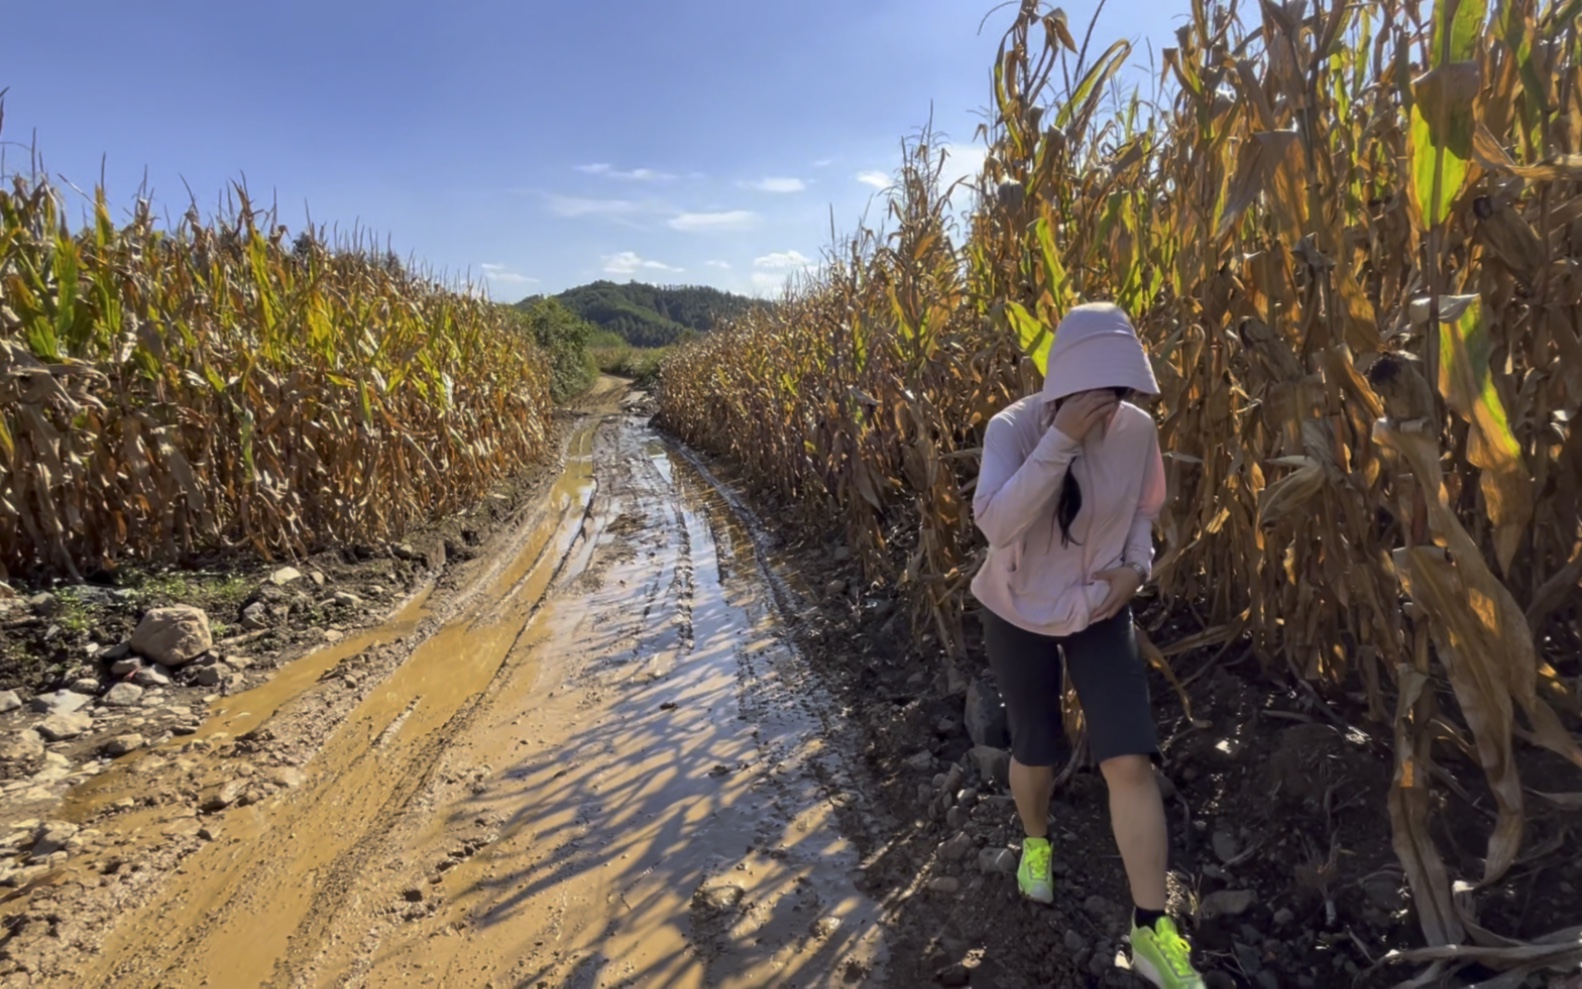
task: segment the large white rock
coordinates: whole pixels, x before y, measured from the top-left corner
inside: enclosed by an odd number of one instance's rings
[[[184,666],[209,651],[212,646],[212,637],[208,617],[202,610],[188,605],[153,609],[145,614],[133,634],[130,643],[133,651],[156,663],[168,667]]]

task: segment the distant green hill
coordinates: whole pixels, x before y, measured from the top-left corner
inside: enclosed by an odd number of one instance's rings
[[[700,286],[659,287],[635,282],[623,284],[601,280],[560,293],[553,298],[586,321],[617,334],[633,346],[651,348],[671,345],[691,333],[707,332],[720,320],[729,320],[771,303]],[[530,308],[541,296],[532,296],[517,304],[519,308]]]

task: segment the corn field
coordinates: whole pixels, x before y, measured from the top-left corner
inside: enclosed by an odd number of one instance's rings
[[[544,454],[549,406],[546,364],[529,342],[506,327],[492,304],[418,276],[392,256],[360,243],[329,249],[320,230],[288,240],[286,228],[253,208],[240,188],[228,216],[206,225],[193,209],[170,229],[161,229],[148,201],[139,201],[125,226],[114,224],[103,191],[97,189],[85,229],[72,231],[65,196],[45,181],[15,175],[0,192],[0,574],[80,576],[128,560],[175,562],[213,551],[241,550],[271,558],[296,558],[325,546],[391,538],[419,522],[475,504],[492,484]]]
[[[908,143],[882,232],[864,230],[830,248],[821,271],[788,289],[783,306],[682,349],[662,369],[662,421],[689,443],[734,459],[750,477],[824,520],[834,515],[869,576],[907,591],[918,636],[938,637],[960,684],[968,582],[984,552],[969,513],[980,443],[989,416],[1038,385],[1054,325],[1075,302],[1113,299],[1133,314],[1164,391],[1155,406],[1172,494],[1160,523],[1159,587],[1166,600],[1201,616],[1202,632],[1144,647],[1155,661],[1239,642],[1325,693],[1364,692],[1372,720],[1394,728],[1395,776],[1387,812],[1427,947],[1411,956],[1436,974],[1477,959],[1514,977],[1582,960],[1575,931],[1523,947],[1478,924],[1477,892],[1495,885],[1519,859],[1529,804],[1582,808],[1582,796],[1524,789],[1517,751],[1541,746],[1582,770],[1575,657],[1582,546],[1582,118],[1582,3],[1530,0],[1184,1],[1186,22],[1161,58],[1152,96],[1119,88],[1131,46],[1079,43],[1063,13],[1025,0],[993,66],[992,122],[979,131],[989,150],[972,211],[957,220],[930,136]],[[1455,876],[1428,833],[1446,745],[1475,756],[1496,808],[1481,875]]]

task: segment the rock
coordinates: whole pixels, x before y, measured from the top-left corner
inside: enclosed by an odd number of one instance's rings
[[[1008,785],[1008,777],[1011,754],[1005,750],[997,747],[983,745],[976,745],[968,753],[974,762],[982,779],[987,782],[992,782],[1002,786]]]
[[[0,714],[8,713],[23,707],[22,702],[15,691],[11,690],[0,691]]]
[[[112,757],[122,756],[145,747],[147,740],[140,734],[133,733],[114,737],[105,745],[105,752]]]
[[[1095,920],[1100,921],[1106,920],[1117,913],[1115,905],[1105,898],[1098,895],[1088,896],[1083,905],[1084,911]]]
[[[136,706],[141,700],[144,692],[144,688],[133,683],[123,682],[115,685],[108,691],[104,698],[105,704],[112,707],[127,707]]]
[[[340,605],[348,607],[357,607],[362,605],[362,599],[355,595],[345,591],[340,591],[335,594],[333,598],[334,602]]]
[[[204,812],[213,813],[225,809],[238,801],[247,790],[248,783],[247,779],[235,779],[228,782],[208,787],[201,794],[200,807]]]
[[[1066,948],[1073,954],[1082,951],[1088,947],[1086,940],[1074,929],[1069,928],[1065,931],[1063,940]]]
[[[832,553],[833,560],[838,563],[843,563],[849,561],[852,555],[850,549],[845,546],[838,546]]]
[[[132,674],[131,682],[143,687],[160,687],[169,685],[171,680],[167,672],[158,667],[152,666],[140,668]]]
[[[47,822],[41,827],[38,839],[30,851],[31,858],[36,861],[61,851],[68,851],[73,839],[77,836],[80,830],[78,825],[62,821]]]
[[[941,986],[952,987],[965,987],[970,985],[971,973],[964,964],[957,962],[942,968],[936,972],[935,979]]]
[[[311,582],[317,587],[322,588],[326,583],[326,577],[321,571],[313,570],[309,575]]]
[[[422,901],[425,895],[423,890],[419,887],[409,887],[402,892],[403,898],[408,902],[416,903]]]
[[[239,673],[231,673],[223,678],[222,682],[224,691],[228,696],[245,691],[247,687],[247,681],[244,675]]]
[[[114,661],[109,665],[110,673],[117,677],[127,677],[142,669],[141,661],[133,656]]]
[[[423,556],[409,543],[400,543],[392,546],[391,551],[396,558],[407,561],[424,561]]]
[[[823,916],[814,921],[809,928],[810,935],[817,940],[826,940],[833,936],[839,930],[841,923],[840,918],[833,916]]]
[[[81,694],[68,691],[56,691],[51,693],[41,694],[33,698],[30,705],[33,710],[50,715],[70,713],[79,711],[89,703],[89,698]]]
[[[0,601],[13,599],[17,596],[15,590],[6,582],[0,580]]]
[[[281,787],[288,789],[295,789],[303,785],[305,781],[305,774],[296,767],[287,766],[276,769],[270,777],[271,781]]]
[[[322,635],[325,642],[329,644],[337,644],[345,638],[345,632],[338,629],[323,629]]]
[[[368,587],[368,592],[374,596],[383,596],[387,594],[387,590],[383,585],[373,584]]]
[[[956,877],[942,876],[930,880],[926,887],[932,892],[948,895],[958,893],[960,886],[960,882]]]
[[[1018,866],[1018,859],[1015,853],[1008,849],[1000,848],[984,848],[979,853],[979,865],[980,871],[986,874],[1014,874]]]
[[[745,896],[745,889],[740,885],[728,883],[716,883],[700,886],[693,896],[694,905],[714,913],[724,913],[735,909]]]
[[[1010,749],[1010,732],[1006,713],[998,690],[984,678],[976,678],[969,684],[966,694],[964,721],[970,738],[975,746],[987,746],[1002,749]]]
[[[970,819],[969,813],[964,807],[957,805],[949,808],[946,813],[945,820],[948,827],[953,830],[958,830],[964,827]]]
[[[837,578],[829,581],[826,586],[825,590],[827,595],[832,596],[839,596],[845,594],[847,590],[847,582],[843,579]]]
[[[58,598],[48,593],[39,593],[26,599],[27,605],[38,615],[45,618],[54,617],[62,610],[62,606]]]
[[[100,683],[96,678],[84,677],[73,681],[68,688],[71,692],[91,697],[96,696],[100,687]]]
[[[924,750],[918,752],[904,760],[904,766],[914,771],[925,772],[933,767],[934,758],[931,752]]]
[[[260,630],[268,627],[270,623],[270,614],[269,607],[264,603],[260,601],[248,605],[241,611],[241,625],[250,630]]]
[[[205,666],[197,671],[196,678],[196,683],[202,686],[215,686],[221,683],[222,675],[220,669],[214,666]]]
[[[42,765],[46,752],[44,742],[37,731],[29,728],[0,734],[0,776],[32,775]]]
[[[124,660],[131,656],[130,642],[121,642],[104,650],[97,658],[102,662],[113,664]]]
[[[93,718],[84,712],[74,711],[51,715],[43,720],[37,727],[37,732],[46,740],[51,742],[68,740],[79,736],[92,727]]]
[[[1217,857],[1224,863],[1230,863],[1236,856],[1239,850],[1234,836],[1224,830],[1217,830],[1213,833],[1211,841],[1213,849]]]
[[[1273,913],[1273,921],[1276,926],[1281,927],[1288,926],[1295,921],[1295,915],[1293,911],[1288,908],[1281,908]]]
[[[253,659],[244,656],[234,655],[227,655],[222,659],[222,663],[233,670],[240,671],[250,668],[253,664]]]
[[[294,567],[287,566],[276,570],[269,576],[269,582],[277,586],[283,587],[295,581],[302,579],[304,575]]]
[[[130,643],[133,651],[161,665],[174,668],[186,665],[212,649],[212,638],[208,617],[202,610],[188,605],[152,609],[144,615],[132,636]]]
[[[967,834],[963,832],[954,835],[940,846],[939,855],[942,860],[949,862],[959,862],[965,859],[971,852],[974,846],[974,840]]]
[[[1406,896],[1400,880],[1386,874],[1371,878],[1363,884],[1363,890],[1368,900],[1376,907],[1392,914],[1400,912],[1406,908]]]
[[[1238,917],[1249,911],[1256,904],[1256,894],[1251,891],[1225,890],[1212,893],[1205,897],[1199,907],[1199,918],[1206,921],[1221,917]]]

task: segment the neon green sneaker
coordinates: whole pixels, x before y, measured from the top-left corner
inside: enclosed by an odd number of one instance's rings
[[[1203,979],[1190,962],[1190,945],[1180,934],[1173,920],[1166,917],[1160,919],[1153,928],[1133,926],[1131,940],[1133,952],[1132,965],[1134,972],[1161,989],[1206,989]]]
[[[1036,902],[1047,904],[1052,903],[1054,898],[1053,881],[1051,866],[1051,845],[1047,838],[1035,838],[1029,837],[1024,839],[1022,853],[1017,875],[1019,889],[1024,896]]]

